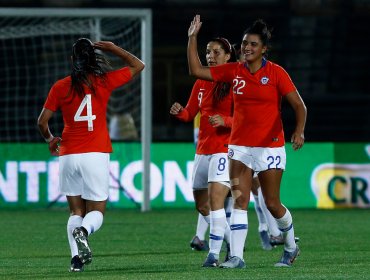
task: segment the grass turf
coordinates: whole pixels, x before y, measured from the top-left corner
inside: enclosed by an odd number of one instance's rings
[[[370,253],[370,227],[369,210],[292,210],[296,235],[300,237],[301,254],[292,268],[274,268],[274,264],[281,256],[282,246],[270,251],[263,251],[260,246],[257,229],[257,219],[253,210],[249,210],[249,228],[246,251],[244,257],[248,268],[241,270],[227,270],[216,268],[201,268],[207,253],[190,250],[189,242],[194,234],[197,217],[194,209],[176,209],[156,210],[146,213],[141,213],[136,210],[108,210],[102,227],[97,233],[90,236],[90,243],[93,253],[93,262],[81,273],[68,273],[70,255],[66,232],[66,225],[68,214],[66,209],[54,210],[0,210],[0,279],[154,279],[285,279],[370,279],[369,265]],[[221,257],[225,257],[223,251]]]

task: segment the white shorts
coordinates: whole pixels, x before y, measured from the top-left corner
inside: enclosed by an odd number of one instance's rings
[[[217,182],[222,184],[230,188],[229,177],[229,162],[227,157],[227,153],[216,153],[218,154],[206,155],[195,155],[193,173],[192,179],[193,185],[193,190],[208,189],[208,182]]]
[[[229,145],[229,150],[228,155],[230,159],[237,160],[241,162],[251,169],[258,173],[259,172],[271,169],[280,169],[285,170],[286,162],[286,158],[285,147],[268,148],[258,147],[250,147],[233,145]]]
[[[103,201],[108,198],[109,190],[109,169],[110,153],[103,153],[93,152],[91,153],[86,153],[65,155],[59,157],[59,170],[60,192],[65,195],[70,196],[80,196],[84,199],[94,201]]]

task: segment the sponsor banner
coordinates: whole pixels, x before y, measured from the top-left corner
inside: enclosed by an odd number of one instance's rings
[[[287,163],[281,186],[281,195],[282,201],[288,208],[312,208],[369,207],[370,194],[369,185],[370,180],[369,145],[354,143],[337,144],[329,143],[307,143],[301,151],[293,151],[289,143],[286,148],[287,156]],[[22,144],[0,143],[0,208],[39,207],[46,207],[52,205],[66,206],[65,197],[59,194],[58,158],[49,156],[47,145],[43,143],[37,144]],[[175,207],[194,207],[191,183],[194,153],[193,143],[153,143],[151,147],[151,160],[150,195],[152,208]],[[141,177],[142,173],[141,148],[140,143],[114,143],[110,164],[110,186],[109,207],[126,208],[133,208],[138,206],[142,201]]]
[[[336,208],[347,208],[351,207],[366,208],[370,208],[370,145],[366,144],[336,144],[334,147],[334,160],[317,165],[312,172],[311,181],[311,187],[317,201],[317,207],[329,209]]]

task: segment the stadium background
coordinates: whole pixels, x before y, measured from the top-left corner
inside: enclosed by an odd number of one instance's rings
[[[194,79],[188,75],[186,55],[187,31],[190,21],[196,13],[200,14],[204,23],[200,36],[199,49],[204,57],[203,48],[209,38],[217,36],[227,37],[232,42],[239,45],[242,33],[256,18],[263,18],[274,28],[272,46],[269,57],[283,66],[288,71],[300,92],[308,108],[308,117],[306,129],[306,142],[314,145],[305,152],[304,158],[317,157],[324,154],[330,155],[316,164],[349,164],[345,172],[352,173],[353,164],[360,166],[360,180],[351,180],[360,193],[361,202],[368,206],[369,188],[369,158],[366,154],[370,140],[370,114],[369,75],[368,68],[370,57],[367,40],[369,34],[367,24],[370,13],[370,1],[362,0],[345,1],[341,0],[298,0],[294,1],[282,0],[206,0],[200,1],[162,0],[110,1],[106,0],[34,1],[0,1],[2,7],[22,7],[125,8],[151,8],[153,13],[153,87],[152,91],[153,109],[153,145],[170,142],[186,143],[187,158],[176,159],[182,169],[186,170],[186,161],[194,155],[190,145],[193,139],[192,123],[183,124],[169,117],[168,111],[174,101],[186,104]],[[287,138],[291,133],[294,123],[293,111],[283,103],[283,116]],[[0,170],[5,174],[3,160],[9,152],[6,145],[1,149]],[[27,203],[26,192],[23,197],[20,193],[18,206]],[[42,142],[40,136],[36,132],[31,142]],[[155,153],[167,153],[171,154],[172,150],[163,151],[159,148],[153,148]],[[310,189],[310,177],[304,177],[306,182],[304,187]],[[332,166],[328,173],[333,173],[337,168]],[[301,169],[305,170],[304,160],[300,159],[303,165]],[[25,186],[20,188],[20,192],[26,190]],[[314,168],[306,172],[312,173]],[[301,207],[311,207],[304,204]],[[40,193],[41,197],[47,194]],[[367,196],[363,194],[366,190]]]

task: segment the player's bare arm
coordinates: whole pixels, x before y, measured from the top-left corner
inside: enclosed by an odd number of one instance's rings
[[[62,140],[60,137],[54,137],[50,131],[49,128],[48,123],[51,118],[53,115],[53,111],[49,110],[50,109],[43,108],[43,109],[38,118],[37,124],[40,132],[43,137],[48,144],[50,153],[54,156],[58,156],[59,154],[59,145]]]
[[[108,41],[98,41],[93,44],[94,48],[97,49],[108,52],[110,52],[116,55],[122,59],[125,63],[127,63],[131,73],[133,77],[139,73],[144,69],[145,65],[141,60],[134,55],[127,51],[116,45],[112,42]]]
[[[200,15],[196,15],[192,21],[189,28],[188,33],[188,47],[187,51],[189,70],[189,74],[195,77],[200,79],[212,81],[213,80],[210,72],[209,67],[204,67],[201,63],[198,53],[197,48],[197,36],[201,27],[202,23],[200,20]]]
[[[287,101],[289,102],[295,112],[296,120],[296,126],[294,131],[291,137],[291,142],[293,146],[293,149],[296,150],[301,149],[304,144],[305,137],[304,136],[304,132],[307,114],[307,110],[305,105],[302,99],[297,91],[287,94],[286,97]]]

